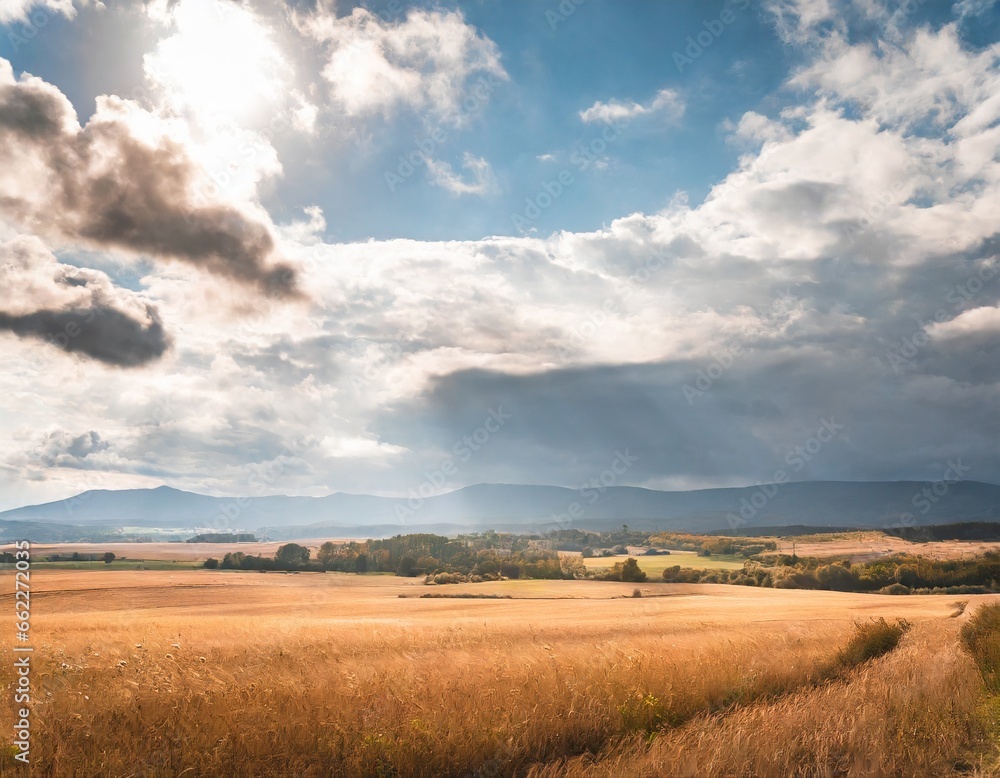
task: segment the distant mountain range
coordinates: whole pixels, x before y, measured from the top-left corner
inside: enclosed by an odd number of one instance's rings
[[[381,537],[410,532],[452,533],[467,531],[540,531],[571,527],[599,530],[627,524],[632,528],[707,532],[730,529],[801,525],[870,528],[951,523],[965,521],[1000,521],[1000,486],[968,480],[952,483],[807,481],[786,484],[684,491],[661,491],[625,486],[577,490],[552,486],[480,484],[420,500],[340,493],[319,497],[262,496],[243,498],[211,497],[163,486],[153,489],[88,491],[69,499],[0,512],[0,540],[26,536],[38,540],[70,539],[123,527],[211,529],[215,531],[250,531],[277,539],[332,537]]]

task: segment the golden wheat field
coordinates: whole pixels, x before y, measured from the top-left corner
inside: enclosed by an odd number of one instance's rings
[[[827,776],[992,774],[995,709],[987,702],[975,663],[959,646],[958,628],[988,596],[970,597],[964,615],[951,596],[899,597],[706,585],[642,584],[637,598],[632,584],[585,581],[515,581],[435,587],[391,576],[180,571],[41,571],[32,579],[33,713],[31,775],[84,776]],[[893,652],[855,667],[837,663],[857,620],[906,618],[913,625]],[[10,693],[13,657],[7,643],[0,677]],[[420,598],[427,594],[500,594],[504,599]],[[3,732],[13,729],[11,706],[3,706]],[[7,758],[2,774],[25,773]],[[5,572],[3,592],[14,589]]]
[[[807,557],[849,559],[853,562],[863,562],[897,554],[911,554],[938,560],[971,558],[987,552],[1000,550],[1000,543],[993,541],[969,541],[957,540],[922,542],[914,542],[875,531],[840,532],[834,535],[806,536],[795,538],[766,538],[777,543],[779,553],[792,554]]]

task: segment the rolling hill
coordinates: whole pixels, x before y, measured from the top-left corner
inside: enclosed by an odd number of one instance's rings
[[[577,490],[550,486],[498,484],[478,484],[424,499],[336,493],[323,497],[280,496],[212,497],[162,486],[154,489],[89,491],[65,500],[0,512],[5,537],[23,530],[29,537],[45,524],[84,528],[144,527],[258,531],[274,538],[337,536],[376,536],[425,531],[444,533],[487,530],[539,530],[560,528],[603,529],[626,523],[635,528],[692,531],[712,531],[796,525],[877,528],[973,521],[1000,521],[1000,486],[968,480],[935,487],[931,482],[878,482],[806,481],[787,484],[685,491],[663,491],[623,486]]]

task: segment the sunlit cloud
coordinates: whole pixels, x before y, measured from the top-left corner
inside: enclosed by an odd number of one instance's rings
[[[478,74],[501,80],[508,78],[495,43],[465,22],[462,12],[411,10],[403,20],[383,20],[364,8],[356,8],[348,15],[337,17],[333,11],[322,9],[299,19],[300,29],[326,45],[329,55],[322,74],[329,84],[332,96],[349,116],[388,115],[403,106],[431,113],[434,117],[451,122],[460,122],[462,101],[470,79]]]
[[[173,25],[175,32],[159,42],[143,61],[144,71],[148,79],[162,90],[167,104],[180,113],[191,112],[197,120],[210,126],[228,123],[243,125],[265,118],[290,87],[291,69],[266,27],[251,10],[227,0],[181,0],[167,9],[156,8],[156,16]]]
[[[597,101],[589,108],[578,113],[581,119],[585,123],[626,121],[641,116],[661,114],[667,122],[676,122],[683,116],[685,109],[684,101],[676,91],[671,89],[662,89],[646,105],[631,101],[611,100],[607,102]]]

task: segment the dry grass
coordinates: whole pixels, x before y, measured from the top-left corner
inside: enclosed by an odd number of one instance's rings
[[[338,575],[110,572],[47,572],[37,579],[33,608],[35,708],[32,760],[38,775],[282,775],[404,776],[515,775],[674,775],[681,765],[695,765],[697,775],[792,775],[800,763],[807,774],[926,774],[965,758],[979,731],[975,712],[979,681],[974,664],[960,649],[947,597],[904,598],[716,586],[642,585],[642,598],[632,598],[633,584],[582,582],[511,582],[449,587],[450,592],[500,593],[523,599],[419,599],[425,588],[399,578]],[[854,671],[830,675],[855,620],[904,617],[916,625],[897,650]],[[11,681],[11,652],[5,647],[0,682]],[[10,710],[0,707],[0,726],[9,732]]]
[[[990,603],[979,607],[969,620],[962,626],[961,633],[962,642],[979,667],[988,690],[993,694],[1000,694],[1000,603]]]
[[[59,555],[65,558],[76,552],[87,555],[112,551],[116,556],[136,561],[180,561],[199,562],[211,557],[221,560],[226,553],[238,551],[249,554],[272,556],[279,547],[289,541],[270,541],[257,543],[207,543],[161,542],[139,543],[131,542],[63,543],[41,543],[32,545],[32,557],[40,562],[52,555]],[[296,542],[311,549],[314,556],[321,545],[328,540],[339,543],[348,541],[336,538],[301,539]],[[13,543],[0,544],[0,551],[13,551]]]
[[[888,622],[883,618],[855,622],[855,632],[837,655],[837,665],[846,668],[852,668],[884,655],[895,649],[904,635],[912,625],[904,619],[898,619],[893,623]]]
[[[748,706],[724,716],[705,716],[657,737],[651,745],[634,739],[609,750],[596,760],[580,759],[534,772],[533,776],[618,776],[625,775],[720,776],[941,776],[970,770],[978,758],[971,748],[984,736],[976,671],[969,657],[955,650],[955,630],[942,623],[923,623],[906,636],[899,650],[865,665],[848,678],[758,705]]]
[[[664,569],[677,565],[688,568],[710,570],[731,570],[743,568],[745,560],[740,558],[725,556],[717,556],[703,557],[692,551],[672,550],[669,555],[643,556],[634,557],[640,568],[652,577],[661,577]],[[616,562],[620,562],[627,558],[625,555],[609,557],[592,557],[582,560],[588,570],[595,570],[611,569]]]
[[[849,559],[853,562],[863,562],[897,554],[908,554],[937,560],[964,559],[981,555],[986,552],[1000,550],[1000,542],[988,541],[962,541],[958,540],[923,542],[913,542],[879,532],[859,532],[824,536],[816,535],[777,539],[779,553],[790,554],[794,551],[800,557],[811,557],[841,559]]]

